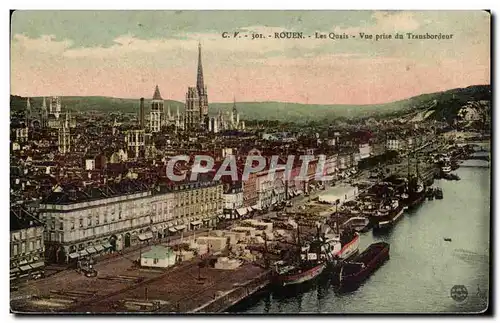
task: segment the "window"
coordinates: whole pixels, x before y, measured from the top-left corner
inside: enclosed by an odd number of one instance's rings
[[[118,219],[121,220],[122,218],[122,211],[120,210],[118,214]]]
[[[29,252],[33,251],[34,249],[34,243],[35,242],[31,241],[29,243]]]
[[[71,230],[74,230],[75,228],[75,224],[74,219],[71,223]]]
[[[88,221],[86,222],[88,222],[88,226],[92,226],[92,217],[88,217]]]
[[[41,247],[41,239],[37,239],[36,246],[37,249],[40,249]]]
[[[60,219],[59,222],[59,230],[63,230],[64,228],[63,222],[64,223],[62,219]]]
[[[79,225],[81,229],[83,226],[83,220],[81,217],[79,220]]]
[[[106,213],[104,216],[104,223],[107,223],[108,221],[108,217]]]
[[[22,242],[21,247],[21,253],[25,253],[26,251],[26,243],[24,242]]]
[[[158,258],[154,258],[153,260],[153,264],[158,264],[159,260]]]
[[[99,215],[97,215],[95,221],[96,225],[99,225]]]
[[[15,244],[13,246],[13,254],[15,257],[18,253],[18,246],[19,245]]]

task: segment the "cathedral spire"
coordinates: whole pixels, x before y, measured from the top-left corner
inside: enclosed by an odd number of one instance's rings
[[[160,91],[158,85],[156,85],[155,90],[153,97],[153,100],[163,100],[161,96]]]
[[[199,93],[203,93],[204,91],[204,85],[203,72],[201,54],[201,43],[199,43],[198,46],[198,61],[197,80],[197,89]]]

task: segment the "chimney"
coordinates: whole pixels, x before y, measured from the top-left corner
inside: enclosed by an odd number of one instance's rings
[[[145,117],[144,98],[141,98],[140,101],[140,107],[139,124],[141,129],[144,129],[145,127]]]

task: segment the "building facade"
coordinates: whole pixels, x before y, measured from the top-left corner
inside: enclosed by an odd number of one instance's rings
[[[44,255],[45,250],[43,237],[44,228],[43,224],[36,219],[31,213],[21,206],[13,206],[10,211],[10,277],[11,281],[15,281],[29,279],[38,274],[42,273],[45,266]]]
[[[145,156],[146,138],[145,131],[144,129],[130,129],[125,132],[125,141],[127,145],[128,155],[133,156],[137,159],[137,158]]]
[[[55,192],[45,201],[40,206],[41,218],[46,228],[44,238],[47,247],[46,257],[49,261],[58,263],[67,262],[95,254],[118,251],[146,241],[162,239],[178,233],[216,225],[218,216],[222,214],[222,185],[214,182],[201,182],[164,187],[159,186],[152,190],[148,187],[131,181],[128,188],[118,187],[119,185],[90,189],[86,192]]]

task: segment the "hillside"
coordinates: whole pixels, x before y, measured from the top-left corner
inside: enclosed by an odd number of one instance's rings
[[[373,105],[322,105],[274,102],[236,102],[242,120],[279,120],[297,122],[320,121],[330,121],[338,117],[351,118],[397,116],[402,116],[426,110],[426,118],[451,121],[455,118],[460,107],[469,101],[480,100],[491,100],[491,87],[487,85],[479,85],[428,94],[424,94],[404,100],[385,104]],[[106,97],[62,97],[63,107],[75,111],[96,110],[108,112],[120,111],[127,113],[133,113],[138,111],[139,105],[139,99],[125,99]],[[209,106],[211,115],[216,115],[219,111],[228,112],[232,109],[233,103],[211,103]],[[18,96],[11,96],[11,110],[25,109],[26,100]],[[166,100],[165,104],[171,106],[171,112],[175,115],[177,106],[182,113],[185,104],[177,101]],[[41,107],[42,98],[32,98],[32,107]],[[146,112],[148,112],[150,104],[146,99]]]

